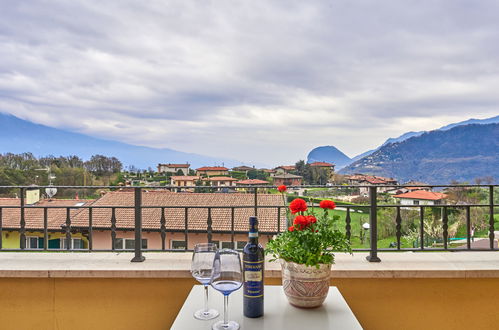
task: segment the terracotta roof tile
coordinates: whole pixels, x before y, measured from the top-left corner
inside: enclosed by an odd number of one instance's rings
[[[82,210],[76,207],[77,204],[84,203],[80,206],[91,204],[92,200],[59,199],[54,199],[50,200],[42,200],[35,204],[36,208],[30,205],[25,208],[25,229],[34,229],[43,230],[44,226],[44,209],[36,207],[47,207],[47,219],[48,229],[53,230],[61,230],[66,221],[66,213],[67,207],[75,206],[75,208],[70,208],[70,215],[73,216]],[[7,228],[20,229],[20,208],[2,208],[2,227]],[[7,201],[6,199],[0,199],[0,207],[5,206],[20,206],[20,199],[11,199],[11,201]]]
[[[320,167],[330,167],[334,166],[333,164],[325,162],[314,162],[308,165],[311,165],[309,166]]]
[[[202,167],[195,170],[199,171],[228,171],[228,168],[224,167]]]
[[[254,179],[246,179],[248,180],[243,180],[236,182],[236,184],[247,185],[254,185],[265,184],[269,184],[269,182],[264,180]]]
[[[166,230],[184,230],[185,218],[185,207],[213,207],[211,213],[213,231],[231,231],[231,209],[216,208],[216,206],[234,207],[234,231],[248,231],[248,218],[254,214],[254,195],[239,193],[193,193],[189,194],[173,193],[158,191],[154,193],[143,191],[142,200],[144,206],[157,206],[157,208],[144,208],[142,212],[143,229],[149,229],[160,230],[161,207],[165,207]],[[93,227],[110,229],[111,225],[111,208],[97,208],[101,206],[134,206],[134,193],[128,192],[110,192],[93,203]],[[278,218],[277,208],[262,208],[258,210],[260,232],[273,232],[277,230]],[[188,230],[207,230],[208,208],[188,208]],[[116,225],[118,229],[134,229],[134,209],[129,209],[116,209]],[[258,205],[265,206],[284,206],[282,196],[275,194],[258,194]],[[72,219],[72,226],[81,227],[88,227],[88,210],[83,210]],[[286,230],[285,209],[281,213],[281,230]],[[250,206],[247,208],[236,208],[239,206]],[[167,208],[172,206],[181,208]]]
[[[237,179],[230,177],[218,176],[220,177],[211,177],[203,179],[205,181],[237,181]]]
[[[393,197],[400,198],[412,199],[429,200],[439,200],[444,199],[448,196],[445,194],[436,192],[432,192],[424,190],[416,190],[418,191],[413,191],[406,193],[396,195]]]
[[[190,164],[157,164],[160,166],[166,166],[172,168],[189,168],[190,166]]]

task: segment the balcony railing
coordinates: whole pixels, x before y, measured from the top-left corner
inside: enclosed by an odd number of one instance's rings
[[[136,254],[131,261],[138,262],[145,260],[142,254],[145,251],[189,251],[189,234],[206,234],[206,240],[211,243],[214,234],[230,235],[232,247],[236,247],[235,236],[247,232],[235,226],[235,215],[238,210],[247,210],[258,216],[259,210],[274,210],[276,217],[275,230],[260,231],[262,235],[274,235],[287,229],[287,207],[284,202],[274,205],[260,205],[258,197],[261,192],[276,187],[266,186],[243,186],[221,187],[192,186],[180,187],[176,186],[130,187],[102,186],[0,186],[0,192],[15,191],[19,198],[19,205],[3,205],[0,201],[0,251],[21,251],[32,250],[27,247],[27,232],[42,232],[43,246],[37,246],[36,251],[85,251],[89,252],[110,251],[132,251]],[[340,205],[345,211],[345,222],[344,231],[348,239],[352,239],[352,213],[360,209],[365,210],[369,217],[369,248],[354,248],[354,251],[369,251],[367,259],[371,262],[380,262],[377,253],[381,251],[497,251],[495,244],[495,227],[494,220],[495,208],[499,205],[494,203],[494,191],[499,185],[418,185],[419,188],[439,189],[446,188],[477,189],[488,195],[488,202],[481,204],[459,203],[454,204],[420,205],[382,204],[378,199],[381,189],[412,187],[400,185],[335,185],[331,186],[300,186],[287,188],[292,192],[293,188],[302,189],[316,188],[339,189],[363,189],[368,191],[369,204],[350,204]],[[124,189],[133,191],[133,205],[96,205],[48,206],[26,205],[26,190],[47,188],[68,189],[87,189],[96,191],[100,189],[117,190]],[[227,189],[244,189],[244,193],[254,195],[253,205],[144,205],[142,199],[144,191],[159,190],[180,191],[184,190],[192,191],[197,189],[223,193]],[[395,209],[395,233],[396,241],[392,248],[378,248],[378,211],[384,209]],[[402,213],[403,209],[415,209],[419,211],[419,247],[406,248],[402,247]],[[471,212],[473,208],[485,208],[488,219],[488,246],[484,248],[472,248],[473,234]],[[464,211],[466,226],[466,247],[452,247],[449,238],[449,210]],[[425,231],[425,212],[427,208],[438,209],[441,213],[441,247],[425,246],[425,240],[428,235]],[[111,239],[109,249],[94,248],[94,230],[105,230],[93,223],[94,213],[100,209],[110,210],[109,228]],[[207,210],[206,231],[189,227],[190,212],[200,209]],[[148,209],[159,209],[160,215],[158,228],[143,228],[143,211]],[[142,247],[143,231],[160,233],[161,249],[148,249]],[[184,219],[183,228],[166,228],[167,218],[166,213],[173,210],[182,210]],[[214,230],[212,213],[218,210],[227,210],[226,222],[230,222],[230,230]],[[183,233],[186,248],[178,250],[166,247],[166,233]],[[134,231],[133,248],[117,249],[118,231]],[[51,209],[65,209],[65,222],[58,228],[49,228],[49,213]],[[119,219],[116,211],[121,209],[133,211],[133,227],[118,227]],[[4,247],[3,239],[6,231],[19,233],[19,248]],[[13,209],[19,210],[19,226],[3,225],[4,213]],[[39,222],[44,224],[39,226],[27,225],[26,209],[34,210],[41,209]],[[87,209],[88,217],[88,226],[75,226],[73,212]],[[50,233],[59,233],[66,244],[55,249],[49,248],[49,237]],[[87,247],[75,248],[71,242],[75,233],[81,233],[88,241]]]

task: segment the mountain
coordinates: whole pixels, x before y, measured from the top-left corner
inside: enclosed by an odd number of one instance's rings
[[[387,144],[370,155],[350,164],[339,172],[343,174],[362,173],[396,178],[401,182],[412,180],[422,181],[432,184],[445,184],[455,180],[461,182],[471,182],[478,177],[492,176],[497,182],[499,178],[499,124],[478,124],[460,125],[447,130],[438,130],[427,132],[400,142]]]
[[[333,146],[322,146],[314,148],[308,155],[307,158],[307,163],[320,162],[327,162],[332,163],[336,165],[336,169],[342,168],[350,163],[351,159],[338,149]]]
[[[428,131],[421,131],[415,132],[411,131],[403,134],[396,138],[389,138],[378,148],[367,151],[352,158],[352,163],[356,161],[373,153],[378,150],[382,147],[390,143],[401,142],[408,139],[412,137],[419,136],[427,132]],[[471,124],[484,124],[499,123],[499,116],[485,119],[471,119],[464,121],[447,125],[442,127],[436,130],[448,130],[455,127],[460,126]]]
[[[499,123],[499,116],[495,116],[495,117],[484,119],[470,119],[462,122],[450,124],[443,127],[439,128],[439,130],[448,130],[455,127],[464,125],[473,124],[484,124]]]
[[[230,167],[240,165],[239,161],[228,159],[222,159],[190,153],[182,152],[166,148],[154,148],[132,145],[120,142],[96,138],[82,134],[70,132],[34,123],[20,119],[14,116],[0,113],[0,153],[10,152],[15,153],[30,152],[37,156],[56,155],[76,155],[85,160],[89,159],[92,155],[99,154],[116,157],[125,165],[133,165],[138,168],[145,169],[149,167],[155,168],[158,163],[182,163],[189,162],[193,168],[209,165],[219,165],[223,164]]]

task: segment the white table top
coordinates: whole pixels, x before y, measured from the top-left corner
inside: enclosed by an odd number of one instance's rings
[[[281,329],[293,330],[332,329],[362,329],[360,324],[337,288],[331,286],[327,299],[321,307],[310,309],[297,308],[289,304],[281,286],[265,286],[264,297],[264,316],[260,318],[247,318],[243,316],[242,297],[242,289],[232,293],[229,297],[228,319],[236,321],[240,324],[242,330],[249,329],[265,330],[270,329],[274,330]],[[192,316],[195,311],[203,308],[203,299],[204,295],[202,285],[195,285],[191,291],[171,328],[177,330],[204,330],[211,329],[212,324],[223,319],[223,295],[210,287],[209,297],[209,307],[217,309],[221,315],[215,319],[204,321],[197,320]]]

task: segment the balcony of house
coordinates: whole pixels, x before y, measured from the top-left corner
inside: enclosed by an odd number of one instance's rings
[[[195,281],[189,272],[194,243],[211,241],[222,247],[241,249],[247,238],[247,218],[255,213],[261,220],[260,231],[263,245],[274,235],[287,229],[288,217],[284,194],[268,194],[269,186],[255,187],[243,193],[177,193],[167,187],[142,188],[90,187],[99,191],[106,188],[111,191],[93,198],[39,200],[28,198],[28,191],[47,187],[0,187],[17,191],[18,198],[0,198],[0,302],[5,315],[10,315],[3,327],[21,329],[168,329],[173,322]],[[455,186],[456,188],[481,190],[486,202],[454,203],[449,199],[437,205],[398,205],[378,193],[378,186],[369,186],[369,203],[338,205],[339,224],[355,246],[353,255],[338,253],[329,284],[338,288],[364,329],[414,329],[423,327],[444,329],[495,328],[499,322],[495,306],[499,292],[499,259],[495,221],[498,217],[497,186]],[[265,267],[265,284],[281,285],[280,263],[267,260]],[[387,240],[384,235],[389,226],[394,235]],[[312,208],[318,200],[310,196],[307,200]],[[221,295],[212,290],[211,299],[222,299]],[[386,222],[384,211],[390,213],[391,222]],[[462,225],[461,229],[452,228],[458,220]],[[347,189],[329,186],[323,189]],[[417,230],[407,224],[411,221]]]

